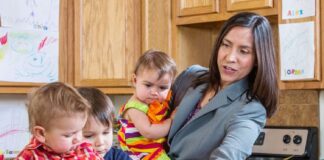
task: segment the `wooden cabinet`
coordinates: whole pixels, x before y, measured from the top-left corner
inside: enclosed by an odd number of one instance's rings
[[[115,90],[117,89],[122,92],[123,88],[125,92],[128,92],[131,85],[130,76],[137,60],[141,53],[141,4],[140,0],[76,0],[74,5],[75,7],[75,24],[74,28],[75,38],[75,51],[74,62],[75,70],[74,74],[75,80],[74,82],[76,86],[88,86],[103,87],[107,89],[111,88]]]
[[[178,10],[178,16],[182,16],[195,15],[212,13],[216,13],[219,11],[219,7],[218,0],[177,0]]]
[[[181,25],[201,23],[214,22],[225,20],[232,16],[234,14],[241,11],[250,11],[255,12],[262,15],[268,16],[273,15],[277,15],[277,6],[278,0],[174,0],[173,3],[173,10],[175,14],[173,15],[174,21],[176,25]]]
[[[227,11],[239,11],[253,9],[270,8],[274,7],[273,6],[273,0],[243,0],[245,1],[239,0],[227,0]]]
[[[162,51],[170,55],[171,55],[171,47],[172,41],[171,37],[172,33],[171,28],[171,1],[169,0],[141,0],[142,4],[142,51],[145,51],[152,48],[155,49]]]

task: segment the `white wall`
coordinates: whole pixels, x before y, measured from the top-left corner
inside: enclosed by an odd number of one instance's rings
[[[320,146],[319,150],[320,154],[320,159],[323,160],[324,160],[324,90],[321,90],[320,93],[320,101],[319,105],[320,103],[319,110],[320,124],[319,135],[320,133],[319,139],[320,137]]]
[[[6,158],[15,157],[18,152],[29,142],[30,136],[28,129],[28,116],[27,111],[25,105],[25,101],[27,96],[22,94],[20,95],[0,94],[0,151],[4,154]]]

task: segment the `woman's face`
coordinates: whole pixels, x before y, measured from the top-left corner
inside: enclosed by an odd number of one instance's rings
[[[253,45],[253,37],[251,29],[246,27],[233,27],[227,34],[224,38],[218,52],[217,62],[220,74],[221,80],[221,89],[233,83],[242,79],[248,75],[256,64],[255,62],[256,56],[253,50],[254,46]]]

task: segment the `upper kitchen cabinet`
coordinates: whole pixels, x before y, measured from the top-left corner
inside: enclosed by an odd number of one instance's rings
[[[173,3],[173,10],[175,14],[173,15],[174,21],[177,25],[182,25],[202,23],[222,21],[227,19],[237,12],[245,11],[249,11],[257,13],[266,16],[277,15],[277,0],[174,0]]]
[[[201,14],[218,13],[219,9],[219,7],[218,0],[177,0],[178,17],[179,16],[197,15]]]
[[[130,92],[131,81],[130,80],[132,70],[137,60],[141,54],[141,0],[76,0],[74,6],[75,6],[74,15],[75,22],[74,27],[75,39],[75,59],[74,82],[76,86],[89,86],[102,87],[107,89],[109,93],[115,90],[119,93],[126,93]]]
[[[239,11],[253,9],[270,8],[274,7],[273,6],[273,0],[243,0],[245,1],[239,0],[227,0],[227,11]]]

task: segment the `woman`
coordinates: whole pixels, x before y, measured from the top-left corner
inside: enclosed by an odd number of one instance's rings
[[[210,61],[209,69],[196,65],[190,67],[178,76],[172,88],[173,96],[173,100],[171,106],[177,107],[177,111],[169,133],[168,142],[170,146],[169,156],[173,159],[225,159],[232,160],[245,159],[251,154],[253,144],[260,132],[261,128],[265,126],[266,117],[271,117],[276,110],[278,99],[278,90],[274,48],[271,27],[266,18],[254,13],[244,12],[235,15],[228,20],[221,29],[215,42],[214,47]]]

